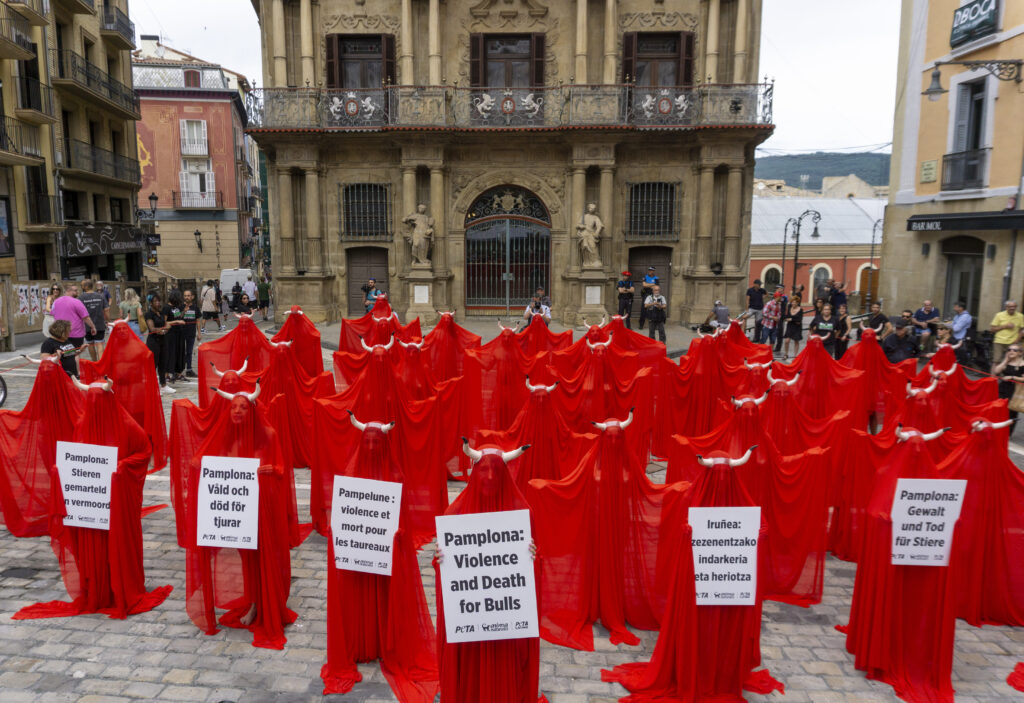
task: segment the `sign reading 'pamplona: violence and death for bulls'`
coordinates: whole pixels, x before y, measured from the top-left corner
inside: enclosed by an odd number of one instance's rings
[[[58,441],[56,447],[56,462],[66,514],[63,520],[64,526],[110,530],[110,511],[113,474],[117,467],[118,447]]]
[[[398,528],[402,491],[401,483],[342,476],[334,476],[331,510],[331,536],[335,566],[339,569],[390,576],[392,571],[394,536]]]
[[[197,523],[197,547],[224,547],[244,549],[258,549],[258,520],[259,488],[258,477],[259,459],[253,458],[202,456],[200,466]]]
[[[439,587],[442,593],[447,640],[451,643],[539,637],[533,557],[531,553],[532,537],[528,510],[518,510],[436,517],[438,548],[442,555]]]

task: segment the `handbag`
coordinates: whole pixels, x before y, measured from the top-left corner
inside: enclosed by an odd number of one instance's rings
[[[1024,412],[1024,383],[1016,382],[1013,395],[1008,402],[1008,409],[1017,412]]]
[[[42,324],[42,332],[45,337],[51,337],[49,330],[50,326],[55,322],[55,318],[49,313],[45,313]]]

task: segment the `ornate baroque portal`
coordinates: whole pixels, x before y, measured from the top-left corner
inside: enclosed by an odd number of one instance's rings
[[[526,306],[538,285],[550,291],[550,237],[551,219],[546,205],[533,193],[519,186],[503,185],[486,190],[476,198],[468,209],[465,220],[466,242],[466,307],[511,307]]]

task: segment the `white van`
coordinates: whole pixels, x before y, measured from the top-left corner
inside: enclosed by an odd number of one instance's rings
[[[220,276],[220,288],[222,293],[229,296],[236,282],[240,285],[244,285],[247,279],[251,276],[254,283],[259,283],[254,270],[247,268],[233,268],[231,269],[223,269]]]

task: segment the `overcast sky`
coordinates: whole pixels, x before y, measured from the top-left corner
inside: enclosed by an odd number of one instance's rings
[[[899,29],[899,1],[892,0],[763,0],[764,16],[762,25],[760,73],[775,79],[775,133],[763,146],[762,154],[879,146],[891,141]],[[130,0],[130,13],[138,34],[161,34],[168,45],[244,74],[262,86],[258,23],[250,0]]]

